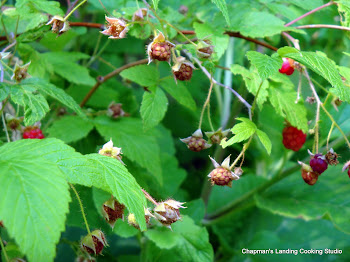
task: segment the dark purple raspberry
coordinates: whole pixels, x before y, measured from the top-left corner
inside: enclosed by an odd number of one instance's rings
[[[319,173],[317,174],[321,174],[328,168],[328,164],[325,158],[326,157],[321,154],[315,154],[311,159],[310,161],[310,165],[313,171]]]

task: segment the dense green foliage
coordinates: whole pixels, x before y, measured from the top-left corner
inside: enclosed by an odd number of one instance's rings
[[[342,166],[349,160],[350,114],[350,1],[294,0],[154,0],[150,1],[120,0],[57,1],[41,0],[5,0],[1,2],[0,27],[0,127],[0,220],[1,262],[20,257],[30,262],[73,261],[84,253],[80,246],[81,239],[96,228],[104,231],[109,247],[103,248],[103,256],[96,256],[97,261],[296,261],[296,255],[262,255],[244,254],[242,249],[301,250],[323,250],[323,254],[297,255],[297,261],[346,261],[350,259],[350,211],[349,200],[350,181]],[[338,166],[329,166],[313,186],[306,184],[301,176],[299,161],[309,163],[310,157],[308,152],[326,154],[331,147],[340,155]],[[231,170],[238,176],[240,166],[244,172],[239,179],[232,181],[232,187],[211,185],[208,175],[214,168],[209,155],[220,165],[231,154]],[[157,215],[155,208],[168,198],[184,203],[185,209],[180,208],[181,221],[166,223],[156,216],[148,223],[144,207]],[[287,151],[282,142],[282,129],[289,124],[308,134],[306,142],[299,152]],[[162,34],[173,48],[170,61],[148,61],[149,50]],[[104,204],[111,196],[126,207],[123,220],[118,219],[112,229],[105,220]],[[190,137],[199,128],[211,147],[200,152],[191,151],[178,139]],[[181,55],[196,67],[189,82],[176,80],[173,73],[181,66],[174,59]],[[112,26],[104,16],[118,18],[117,38],[122,34],[122,28],[127,27],[125,39],[110,39]],[[281,74],[279,70],[286,58],[292,59],[295,72],[291,75]],[[45,139],[23,139],[23,134],[39,128],[44,132]],[[214,52],[204,59],[201,46],[213,48]],[[134,214],[138,230],[127,223],[129,214]],[[343,254],[325,254],[325,249],[341,249]],[[220,128],[217,144],[207,132],[214,132]],[[146,8],[147,12],[135,19],[140,8]],[[115,151],[104,154],[102,148]],[[108,149],[110,139],[114,145]]]

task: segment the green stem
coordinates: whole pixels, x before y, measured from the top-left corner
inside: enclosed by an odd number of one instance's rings
[[[85,212],[83,207],[82,202],[78,193],[76,189],[73,185],[74,184],[69,183],[70,186],[74,192],[79,203],[80,208],[82,213],[83,219],[88,233],[90,236],[91,232],[86,218]]]
[[[213,86],[213,82],[211,78],[210,80],[210,86],[207,97],[202,109],[200,117],[199,125],[198,129],[201,129],[203,119],[205,108],[209,105],[210,101],[211,94]]]
[[[64,21],[68,21],[67,20],[80,6],[86,2],[87,2],[87,0],[83,0],[83,1],[79,3],[76,7],[69,12],[70,13],[66,15],[63,21],[66,22]]]
[[[329,143],[330,137],[334,128],[335,124],[333,122],[332,124],[327,137],[327,141],[326,145],[327,151],[329,147]]]
[[[230,167],[231,170],[238,162],[241,157],[244,156],[245,151],[247,150],[252,140],[253,136],[251,136],[247,143],[245,143],[241,152],[234,161]],[[242,162],[240,166],[242,166],[243,162]]]
[[[251,110],[252,114],[252,118],[253,117],[255,108],[256,107],[257,99],[258,96],[260,92],[261,88],[263,84],[263,81],[261,81],[260,86],[259,84],[258,90],[254,99]]]
[[[3,252],[6,262],[9,262],[9,259],[7,253],[5,249],[5,247],[3,243],[3,241],[0,235],[0,243],[1,249]]]

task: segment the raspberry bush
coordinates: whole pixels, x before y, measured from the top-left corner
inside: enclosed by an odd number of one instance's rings
[[[75,261],[283,261],[350,261],[349,224],[350,156],[349,152],[350,78],[349,32],[350,24],[350,5],[348,0],[321,1],[255,0],[240,1],[102,0],[53,1],[45,0],[5,0],[1,2],[0,45],[0,261],[58,262]],[[298,256],[276,254],[279,250],[288,248],[299,252]],[[273,250],[268,254],[252,254],[249,250]],[[300,254],[301,250],[323,250],[322,256],[316,252]]]

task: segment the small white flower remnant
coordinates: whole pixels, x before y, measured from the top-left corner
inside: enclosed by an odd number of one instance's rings
[[[230,156],[228,156],[222,163],[220,166],[214,159],[210,157],[211,160],[215,168],[215,169],[211,171],[209,175],[212,185],[227,186],[232,187],[232,181],[234,180],[238,180],[243,172],[239,170],[236,175],[235,173],[231,171],[230,164]]]
[[[109,36],[110,39],[120,39],[125,38],[126,34],[128,31],[129,30],[125,21],[121,19],[115,18],[113,18],[105,16],[105,18],[108,24],[107,25],[105,30],[101,31],[102,34]]]
[[[70,29],[69,22],[64,20],[64,18],[60,16],[53,16],[46,25],[51,25],[52,27],[51,31],[52,30],[55,33],[60,35],[65,32],[69,30]]]
[[[179,220],[181,220],[181,216],[179,210],[181,208],[187,208],[183,206],[184,202],[179,202],[175,200],[171,199],[170,199],[163,202],[162,202],[153,209],[155,216],[162,224],[170,229],[171,229],[171,224]]]
[[[121,154],[122,154],[121,148],[115,147],[114,148],[113,143],[111,139],[110,141],[103,145],[102,149],[99,150],[99,154],[102,155],[114,158],[118,160],[123,164],[125,165],[123,161],[121,160],[122,158]]]
[[[149,9],[143,8],[141,8],[137,10],[133,15],[132,19],[133,23],[135,21],[140,21],[144,20],[144,18],[148,15],[148,17],[153,18],[155,18],[150,14],[148,14],[148,10]]]

